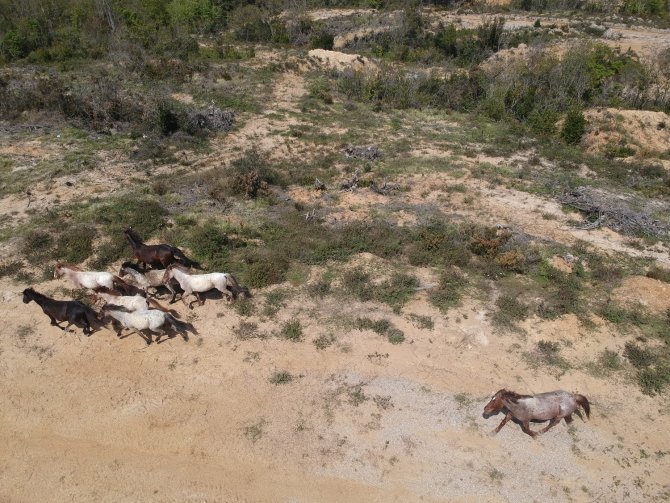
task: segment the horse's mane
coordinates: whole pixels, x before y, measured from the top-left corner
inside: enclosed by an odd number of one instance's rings
[[[29,293],[34,296],[42,298],[49,299],[47,296],[38,292],[31,287],[27,288],[23,291],[23,294]]]
[[[139,244],[143,244],[143,240],[142,239],[133,229],[129,227],[129,228],[125,230],[125,232],[131,239],[135,241]]]
[[[181,264],[174,262],[167,267],[171,269],[176,269],[186,273],[189,273],[190,269],[187,267]]]
[[[519,399],[532,398],[532,396],[528,395],[523,395],[513,392],[514,391],[503,390],[502,393],[502,398],[506,400],[508,400],[513,403],[517,403]]]
[[[72,270],[81,272],[82,270],[81,268],[73,264],[67,263],[59,263],[56,265],[62,268],[66,268]]]

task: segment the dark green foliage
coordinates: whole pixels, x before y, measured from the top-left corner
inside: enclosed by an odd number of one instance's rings
[[[628,342],[625,344],[624,355],[632,365],[638,368],[645,368],[651,366],[656,362],[656,357],[650,350],[643,348],[632,342]]]
[[[538,314],[542,317],[552,319],[570,313],[580,313],[584,307],[580,302],[582,286],[578,276],[574,274],[569,274],[557,269],[543,261],[538,267],[536,279],[545,289],[544,297],[538,309]]]
[[[17,275],[16,274],[22,270],[24,265],[22,261],[7,261],[0,264],[0,278]]]
[[[68,263],[77,264],[83,262],[91,256],[92,252],[92,242],[96,234],[93,228],[86,226],[76,226],[62,231],[56,240],[55,255],[58,259]]]
[[[273,384],[277,385],[290,383],[295,378],[292,374],[287,371],[278,371],[273,374],[269,381]]]
[[[666,18],[668,15],[668,6],[666,0],[625,0],[621,6],[621,11],[623,14],[635,16],[645,16]]]
[[[281,328],[280,335],[283,338],[289,340],[293,342],[298,342],[302,339],[303,335],[303,331],[302,326],[299,320],[295,319],[283,323]]]
[[[370,301],[373,297],[373,289],[370,283],[370,273],[365,272],[362,268],[358,267],[347,271],[343,274],[342,281],[342,285],[346,293],[354,296],[362,301]]]
[[[560,356],[560,346],[558,342],[544,341],[539,341],[537,344],[537,355],[542,362],[548,365],[556,366],[566,371],[570,366],[569,362]]]
[[[374,292],[374,298],[379,301],[389,305],[395,309],[393,310],[398,310],[407,303],[414,294],[420,282],[415,277],[401,273],[394,273],[390,279],[375,287]]]
[[[509,327],[514,327],[517,321],[522,321],[527,318],[529,311],[528,306],[519,301],[518,298],[506,295],[501,295],[496,302],[498,309],[493,316],[493,321],[497,324]]]
[[[645,368],[638,373],[638,382],[644,393],[650,395],[661,394],[670,383],[670,367],[666,364],[660,364],[653,368]]]
[[[568,112],[563,126],[561,130],[561,137],[567,144],[579,144],[583,135],[584,135],[586,128],[586,121],[583,113],[580,109],[572,108]]]
[[[453,265],[463,267],[467,265],[470,260],[470,253],[467,247],[468,237],[466,230],[440,221],[434,221],[414,229],[410,245],[407,252],[410,264],[420,266],[432,265],[447,267]]]
[[[467,279],[460,273],[454,270],[447,270],[441,276],[439,286],[429,293],[429,301],[438,308],[441,312],[446,314],[450,308],[457,305],[462,295],[462,291],[467,283]]]
[[[394,326],[389,320],[385,319],[374,320],[366,317],[362,318],[356,318],[355,327],[359,330],[371,330],[380,335],[386,336],[388,341],[393,344],[401,344],[405,339],[404,332]]]
[[[646,276],[663,282],[670,283],[670,270],[654,265],[649,270],[646,275]]]
[[[355,327],[359,330],[371,330],[379,334],[379,335],[383,335],[393,326],[389,320],[385,319],[373,320],[369,318],[366,317],[362,318],[357,318],[355,323]]]

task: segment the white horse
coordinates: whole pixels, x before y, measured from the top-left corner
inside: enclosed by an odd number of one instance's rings
[[[58,261],[54,270],[54,279],[58,279],[64,276],[74,284],[76,288],[85,288],[93,290],[100,288],[106,288],[110,290],[114,289],[116,285],[127,285],[124,281],[110,272],[87,271],[83,271],[77,266],[62,263]]]
[[[153,299],[148,299],[140,295],[129,296],[119,295],[114,292],[107,290],[108,291],[99,290],[91,296],[95,303],[99,300],[101,300],[107,304],[110,304],[123,307],[131,312],[136,311],[148,310],[154,308],[164,312],[169,312],[174,315],[175,312],[169,310]]]
[[[222,293],[230,300],[237,297],[238,293],[243,293],[247,298],[251,296],[246,287],[241,287],[234,276],[228,273],[213,273],[192,275],[187,273],[188,269],[178,264],[171,264],[165,271],[163,279],[164,284],[168,282],[172,279],[176,279],[179,284],[184,291],[182,295],[182,302],[187,305],[192,309],[193,300],[190,304],[186,304],[186,297],[193,294],[201,306],[205,303],[199,294],[214,289]]]
[[[192,325],[175,319],[172,315],[158,310],[152,309],[129,312],[124,308],[110,304],[106,304],[101,310],[101,314],[106,318],[111,318],[115,320],[124,328],[135,330],[144,337],[141,333],[142,329],[158,333],[156,341],[158,344],[162,335],[170,336],[165,331],[164,327],[167,322],[173,329],[181,334],[184,340],[188,340],[188,330],[197,333]],[[152,342],[150,333],[145,339],[148,345]],[[117,336],[121,336],[121,329],[117,328]]]
[[[158,287],[165,286],[171,292],[172,296],[170,303],[175,301],[177,293],[175,289],[176,284],[176,280],[169,281],[167,284],[163,282],[165,270],[155,269],[149,270],[145,272],[141,272],[136,269],[129,262],[125,262],[120,268],[119,275],[121,278],[130,277],[131,283],[144,290],[146,294],[150,294],[149,288],[154,288],[153,296],[157,296]]]

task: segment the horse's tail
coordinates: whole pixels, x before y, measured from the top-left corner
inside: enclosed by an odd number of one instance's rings
[[[584,410],[588,419],[590,416],[590,404],[586,397],[582,395],[578,394],[575,394],[575,397],[577,404],[581,406]]]
[[[171,316],[175,318],[179,318],[179,316],[178,312],[173,309],[169,309],[167,308],[157,301],[151,298],[147,297],[147,303],[151,306],[163,312],[171,315]]]
[[[174,256],[176,261],[181,264],[185,266],[202,270],[203,269],[200,263],[188,258],[179,248],[175,247],[171,247]]]
[[[240,286],[234,275],[230,274],[231,273],[226,273],[226,278],[230,280],[227,284],[230,288],[235,299],[241,292],[247,298],[253,297],[252,296],[247,287]]]
[[[177,319],[169,313],[165,314],[166,319],[172,328],[176,331],[182,334],[187,341],[188,337],[188,332],[192,332],[192,333],[197,335],[198,333],[194,326],[190,323],[185,322]]]

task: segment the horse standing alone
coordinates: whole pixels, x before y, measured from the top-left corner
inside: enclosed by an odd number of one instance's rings
[[[540,433],[544,433],[564,419],[568,424],[572,422],[572,414],[575,413],[581,417],[579,406],[583,408],[588,419],[590,412],[590,403],[583,395],[560,390],[533,395],[521,395],[511,391],[502,389],[495,393],[484,409],[484,417],[488,417],[506,408],[508,413],[493,433],[497,433],[510,419],[514,418],[520,421],[524,432],[534,438],[538,433],[530,430],[528,423],[532,420],[551,421]]]

